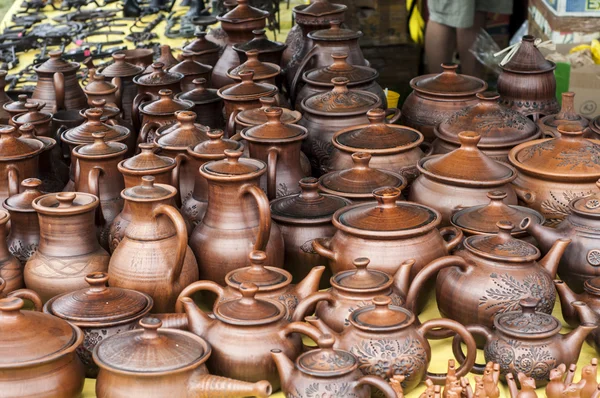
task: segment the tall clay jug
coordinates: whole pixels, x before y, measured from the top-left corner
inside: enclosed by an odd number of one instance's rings
[[[125,236],[113,253],[108,269],[110,286],[136,290],[150,295],[154,301],[153,311],[159,313],[174,312],[177,297],[185,287],[198,279],[198,266],[193,254],[187,243],[187,232],[185,222],[176,208],[170,205],[177,192],[176,188],[165,184],[154,184],[154,176],[143,177],[142,185],[123,190],[121,196],[126,200],[131,211],[131,221],[125,232]]]
[[[240,159],[242,151],[225,150],[226,159],[205,163],[200,168],[200,173],[208,182],[208,203],[204,217],[194,230],[190,239],[190,245],[198,261],[201,278],[221,283],[229,271],[250,265],[248,257],[252,250],[266,251],[268,260],[266,266],[283,267],[284,245],[282,236],[278,227],[272,224],[268,198],[259,186],[260,177],[265,173],[267,168],[264,162],[254,159]]]
[[[8,293],[15,290],[20,289],[24,287],[22,266],[18,260],[9,251],[6,240],[7,234],[7,225],[10,220],[10,216],[8,212],[4,210],[0,210],[0,278],[6,282],[4,289],[4,293]]]

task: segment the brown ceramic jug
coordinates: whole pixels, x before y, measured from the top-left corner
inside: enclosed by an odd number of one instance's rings
[[[208,80],[203,78],[193,79],[194,88],[190,91],[177,94],[174,98],[191,101],[195,104],[193,110],[196,114],[196,122],[202,125],[215,129],[223,129],[225,126],[223,115],[223,100],[218,95],[216,89],[207,88]]]
[[[537,124],[540,129],[543,136],[546,137],[558,137],[560,134],[557,129],[558,125],[570,124],[574,124],[578,125],[585,130],[591,124],[588,118],[576,112],[574,102],[575,92],[563,92],[561,96],[561,110],[556,114],[545,116],[541,118],[537,121]],[[598,137],[593,137],[593,133],[586,132],[586,135],[590,138],[600,138]]]
[[[252,31],[253,37],[252,39],[244,43],[239,43],[233,44],[232,48],[235,50],[240,60],[240,63],[244,63],[247,59],[246,55],[246,51],[257,50],[261,61],[271,63],[277,65],[281,65],[282,57],[284,51],[287,47],[287,44],[269,40],[266,34],[266,29],[256,29]]]
[[[116,84],[105,80],[105,76],[94,69],[90,69],[88,79],[89,83],[83,88],[83,90],[87,97],[89,106],[94,108],[93,101],[95,100],[104,99],[109,106],[114,106],[118,108],[122,107],[121,99],[120,96],[121,92]]]
[[[36,291],[45,302],[56,295],[77,290],[86,287],[85,276],[93,272],[107,272],[109,260],[109,254],[100,246],[96,237],[94,222],[96,210],[100,206],[100,201],[96,196],[85,193],[66,193],[61,193],[44,195],[34,199],[32,205],[38,214],[40,229],[40,243],[38,249],[30,258],[25,265],[24,276],[26,286]]]
[[[112,255],[109,266],[110,286],[136,290],[150,295],[154,301],[154,312],[174,312],[177,297],[183,289],[191,283],[198,280],[198,265],[191,250],[187,244],[187,231],[184,220],[178,211],[170,204],[177,191],[173,186],[162,184],[154,184],[154,177],[143,177],[142,185],[124,189],[120,195],[128,202],[131,212],[131,221],[127,227],[122,241],[118,245]]]
[[[133,116],[134,120],[138,120],[140,126],[138,140],[139,143],[144,142],[153,142],[159,128],[163,126],[171,125],[177,121],[176,111],[190,111],[195,105],[190,101],[178,99],[174,99],[172,90],[166,89],[161,89],[158,93],[158,98],[149,102],[141,104],[138,109],[133,109]]]
[[[212,66],[206,65],[194,60],[194,56],[193,53],[184,51],[182,54],[182,61],[168,68],[170,72],[177,72],[183,74],[184,76],[180,83],[182,92],[187,92],[193,90],[195,87],[193,81],[198,78],[203,78],[209,81],[212,71]]]
[[[281,267],[283,263],[284,248],[281,233],[277,225],[272,225],[268,199],[259,186],[259,179],[266,171],[267,165],[258,159],[240,159],[242,153],[229,150],[225,150],[226,159],[205,163],[200,168],[200,174],[207,180],[208,204],[203,220],[195,227],[190,239],[190,245],[196,257],[200,271],[200,278],[220,283],[228,272],[248,265],[248,254],[253,250],[266,251],[268,260],[265,265]]]
[[[220,46],[206,38],[208,32],[197,30],[195,34],[196,39],[183,47],[183,50],[192,53],[194,61],[196,61],[206,65],[215,66],[219,59]]]
[[[9,222],[14,223],[8,212],[4,210],[0,210],[0,278],[4,283],[1,289],[8,293],[24,287],[23,274],[23,266],[16,257],[11,254],[7,245],[8,225]]]

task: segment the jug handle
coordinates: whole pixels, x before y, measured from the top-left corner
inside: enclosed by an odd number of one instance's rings
[[[181,313],[185,312],[182,301],[181,303],[179,298],[186,297],[190,297],[195,293],[201,291],[209,291],[217,295],[217,300],[214,302],[218,302],[222,301],[225,296],[225,290],[221,286],[216,283],[212,281],[206,280],[202,280],[200,281],[196,281],[184,288],[177,298],[175,310],[176,313]]]
[[[104,215],[102,209],[102,203],[100,200],[100,194],[99,181],[103,170],[101,167],[95,166],[90,170],[90,174],[88,176],[88,185],[90,193],[98,197],[100,203],[97,209],[96,215],[96,219],[97,225],[103,225],[105,222]],[[79,181],[79,163],[77,160],[76,169],[76,177],[75,181]]]
[[[122,113],[122,80],[119,76],[112,78],[111,83],[113,84],[117,87],[117,91],[115,93],[115,104],[121,111]]]
[[[385,115],[386,117],[385,122],[388,124],[393,124],[397,122],[401,116],[401,111],[397,108],[389,108],[385,110]],[[389,119],[386,118],[390,116],[393,116]]]
[[[241,109],[237,108],[233,110],[234,111],[230,114],[226,127],[226,136],[227,138],[231,138],[235,133],[236,135],[236,121],[235,121],[237,116],[241,111]]]
[[[361,387],[365,385],[369,386],[374,387],[383,393],[386,398],[397,398],[398,396],[394,390],[388,382],[384,379],[378,376],[372,375],[365,375],[358,379],[357,387]],[[376,394],[370,394],[373,396]]]
[[[65,160],[69,158],[69,155],[70,151],[65,151],[64,149],[64,145],[68,145],[63,141],[62,136],[66,130],[68,130],[67,126],[62,125],[57,129],[55,138],[59,145],[61,149],[61,157]]]
[[[307,316],[312,315],[317,304],[322,301],[326,301],[328,304],[332,305],[335,303],[335,299],[330,291],[318,291],[311,294],[304,299],[299,302],[293,312],[292,317],[292,321],[301,321]]]
[[[464,237],[462,230],[459,229],[453,226],[448,226],[440,229],[440,234],[444,240],[444,244],[448,253],[451,253],[462,241]],[[454,235],[454,238],[447,240],[447,237],[451,236]]]
[[[159,215],[165,215],[171,220],[176,230],[178,245],[175,261],[175,266],[170,272],[170,282],[173,283],[178,280],[182,271],[187,250],[187,230],[182,216],[172,205],[161,204],[153,210],[153,217],[157,217]]]
[[[138,140],[138,144],[141,143],[147,142],[147,139],[150,132],[154,130],[154,131],[157,130],[160,126],[158,123],[154,122],[147,122],[149,123],[145,123],[139,131]]]
[[[453,320],[442,318],[427,321],[417,328],[419,332],[424,338],[431,329],[440,329],[438,328],[448,329],[455,332],[467,345],[467,355],[459,358],[458,355],[456,358],[461,365],[456,371],[456,377],[461,377],[467,374],[472,368],[476,359],[477,350],[475,341],[472,335],[466,327]],[[447,373],[438,374],[427,371],[427,377],[437,384],[444,384],[446,379]]]
[[[247,185],[242,188],[242,192],[252,195],[257,204],[259,213],[259,229],[257,238],[253,250],[265,251],[267,245],[269,240],[271,228],[271,217],[269,201],[264,192],[256,185]]]
[[[482,325],[469,325],[465,327],[472,335],[479,335],[484,337],[486,346],[493,338],[491,330],[486,327]],[[452,347],[453,353],[456,359],[461,363],[465,360],[465,356],[462,350],[461,344],[463,341],[462,335],[455,335],[452,343]],[[476,374],[483,374],[485,370],[486,365],[474,363],[473,365],[472,372]]]
[[[293,333],[298,333],[307,336],[315,342],[320,338],[323,334],[318,328],[307,323],[303,321],[301,322],[292,322],[286,325],[282,330],[284,336],[288,336]]]
[[[139,132],[141,128],[141,122],[139,108],[144,101],[150,100],[153,98],[147,93],[142,94],[138,93],[135,97],[132,104],[132,123],[134,128],[136,132]]]
[[[180,170],[182,163],[188,158],[182,154],[178,154],[175,158],[175,166],[171,173],[171,185],[177,188],[177,194],[175,198],[176,200],[176,205],[181,208],[182,202],[182,198],[180,194]]]
[[[10,164],[7,169],[8,169],[7,178],[8,176],[8,190],[9,196],[12,196],[18,194],[19,190],[20,179],[19,172],[18,168],[14,165]]]
[[[19,289],[9,293],[6,297],[16,297],[28,300],[32,302],[34,306],[35,311],[42,312],[43,307],[43,303],[39,295],[35,291],[28,289]]]
[[[269,200],[275,199],[277,194],[277,166],[279,151],[279,149],[275,147],[269,149],[268,153],[267,162],[267,195]]]
[[[304,70],[307,66],[309,61],[316,55],[317,48],[320,48],[319,44],[315,44],[309,51],[305,56],[301,62],[292,81],[290,88],[290,100],[292,103],[292,108],[295,108],[296,89],[299,79],[302,75]]]
[[[312,243],[312,248],[321,256],[329,259],[335,261],[337,257],[335,252],[329,248],[331,238],[315,238]]]
[[[65,109],[65,87],[64,76],[62,72],[55,72],[53,75],[53,81],[55,90],[56,104],[56,111],[63,109]]]
[[[535,192],[520,186],[513,181],[511,184],[516,193],[517,196],[519,200],[523,201],[526,205],[531,205],[535,203],[536,197]]]

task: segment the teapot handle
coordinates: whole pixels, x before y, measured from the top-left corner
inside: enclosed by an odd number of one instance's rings
[[[235,134],[236,136],[236,118],[237,116],[242,110],[236,107],[230,115],[226,125],[225,134],[227,138],[232,138]]]
[[[41,312],[43,308],[43,304],[42,300],[38,294],[34,291],[29,289],[19,289],[9,293],[6,297],[16,297],[29,300],[33,303],[35,311]]]
[[[386,120],[385,120],[387,124],[393,124],[397,122],[400,119],[401,115],[401,111],[397,108],[387,108],[385,111]],[[388,116],[393,116],[389,119],[387,119]]]
[[[517,196],[519,200],[523,201],[526,205],[531,205],[535,203],[536,197],[536,193],[526,188],[520,186],[513,181],[511,185],[515,191]]]
[[[181,154],[176,155],[175,160],[176,165],[172,172],[171,179],[171,185],[177,188],[177,192],[175,198],[175,200],[177,207],[181,207],[183,199],[181,192],[181,182],[180,178],[181,174],[181,169],[189,159],[185,154],[179,153]]]
[[[143,125],[139,131],[138,140],[138,144],[147,142],[148,135],[153,131],[156,131],[160,126],[158,123],[154,122],[148,122]]]
[[[277,178],[276,180],[277,172],[277,166],[279,151],[279,149],[275,147],[269,149],[267,159],[267,196],[269,200],[275,199],[277,194]]]
[[[138,93],[135,97],[132,104],[132,122],[135,132],[139,132],[141,128],[141,120],[140,115],[139,108],[144,101],[148,101],[152,99],[151,95],[147,93]]]
[[[477,353],[477,349],[475,341],[472,335],[466,327],[453,320],[442,318],[427,321],[417,328],[419,332],[423,337],[432,329],[444,328],[455,332],[467,344],[467,352],[466,359],[464,355],[460,357],[455,354],[456,358],[461,365],[456,371],[456,377],[458,378],[467,374],[472,368],[475,363]],[[447,373],[436,374],[427,371],[427,378],[429,378],[437,384],[444,384],[446,379]]]
[[[170,272],[169,278],[171,283],[175,283],[179,278],[182,271],[188,246],[187,243],[187,231],[184,219],[178,211],[172,205],[161,204],[153,210],[153,217],[157,217],[159,215],[165,215],[170,219],[176,230],[178,245],[176,254],[174,267]]]
[[[184,308],[182,303],[179,299],[183,297],[191,297],[195,293],[201,291],[209,291],[217,295],[217,299],[216,302],[222,301],[225,296],[225,291],[223,287],[212,281],[204,280],[196,281],[184,288],[177,298],[175,310],[176,313],[184,313]]]
[[[312,248],[321,256],[333,261],[335,261],[337,257],[336,253],[330,249],[330,244],[331,238],[317,238],[312,241]]]
[[[64,76],[62,72],[55,72],[53,75],[53,82],[55,90],[56,106],[56,111],[66,109],[65,104],[65,87]]]
[[[479,335],[484,337],[486,344],[487,344],[493,339],[493,335],[491,330],[485,326],[481,325],[469,325],[465,327],[470,334],[475,335]],[[453,339],[452,346],[453,353],[456,359],[461,363],[465,361],[465,356],[462,350],[461,344],[463,341],[462,335],[456,334]],[[483,374],[485,369],[486,364],[480,364],[474,363],[473,365],[472,372],[478,374]]]
[[[440,229],[440,233],[442,236],[447,251],[450,253],[462,242],[464,237],[462,230],[459,229],[453,226],[448,226]],[[447,241],[447,237],[452,236],[452,235],[455,237]]]
[[[330,291],[318,291],[311,294],[304,299],[299,302],[293,312],[292,317],[292,321],[301,321],[307,316],[312,315],[317,304],[321,301],[325,301],[330,304],[334,304],[335,300],[333,296]]]
[[[361,387],[365,385],[370,385],[368,386],[374,387],[383,393],[386,398],[397,398],[398,396],[397,394],[388,382],[384,379],[378,376],[372,375],[366,375],[358,379],[357,387]]]
[[[19,191],[20,177],[18,168],[14,164],[10,164],[7,169],[8,169],[7,177],[8,181],[8,190],[9,196],[17,195]]]
[[[96,221],[98,226],[102,225],[106,222],[102,208],[102,203],[100,200],[100,191],[99,182],[103,170],[101,167],[95,166],[90,171],[88,178],[88,185],[90,193],[98,197],[100,204],[97,209],[96,214]],[[75,181],[79,181],[79,163],[77,160],[76,167],[76,176]],[[75,191],[79,190],[76,186]]]
[[[257,238],[253,250],[265,251],[270,236],[271,226],[271,217],[269,201],[264,192],[256,185],[246,185],[243,189],[243,193],[251,194],[257,204],[259,213],[259,229]]]
[[[293,333],[298,333],[307,336],[315,342],[324,334],[316,327],[304,322],[292,322],[287,324],[282,331],[283,336],[288,336]]]
[[[111,83],[113,84],[117,87],[117,91],[113,94],[115,94],[115,104],[121,111],[121,113],[123,113],[122,102],[122,80],[119,76],[112,78]]]
[[[292,110],[295,106],[296,90],[297,83],[298,85],[299,80],[302,75],[304,70],[307,66],[309,61],[315,56],[317,52],[317,48],[320,48],[319,44],[315,44],[304,57],[295,73],[294,77],[290,86],[290,100],[292,104]]]

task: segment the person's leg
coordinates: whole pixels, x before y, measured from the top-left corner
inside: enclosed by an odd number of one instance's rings
[[[425,40],[425,55],[429,72],[430,73],[439,73],[442,71],[441,64],[451,62],[456,46],[456,29],[452,27],[430,20],[429,20],[426,27]]]
[[[486,12],[480,11],[476,11],[474,17],[474,21],[472,26],[468,28],[457,28],[457,43],[461,68],[461,72],[468,75],[479,77],[483,77],[483,65],[480,64],[475,57],[469,50],[473,44],[481,28],[485,27]]]

